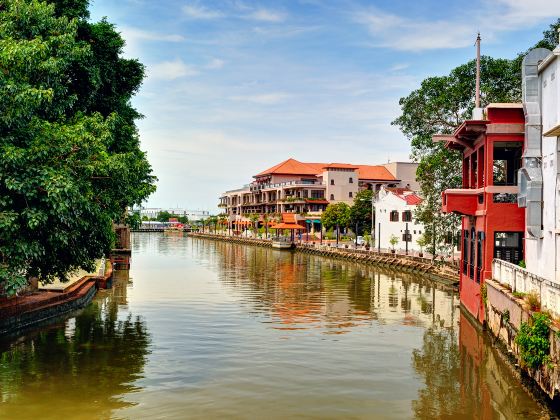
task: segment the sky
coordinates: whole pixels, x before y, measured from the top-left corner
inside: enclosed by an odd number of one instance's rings
[[[132,104],[145,116],[138,124],[142,149],[146,151],[158,181],[157,190],[144,205],[148,207],[203,209],[217,213],[218,198],[222,192],[249,183],[253,175],[290,157],[306,162],[345,162],[357,164],[377,164],[398,160],[409,160],[410,143],[391,122],[399,115],[399,99],[418,87],[425,77],[448,74],[453,68],[474,58],[476,33],[481,32],[483,54],[509,59],[532,46],[560,13],[560,0],[290,0],[92,0],[91,19],[95,21],[105,17],[116,26],[126,41],[125,57],[138,59],[146,65],[147,77]]]

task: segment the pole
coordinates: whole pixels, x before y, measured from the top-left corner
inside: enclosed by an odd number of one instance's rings
[[[408,221],[405,225],[405,255],[408,255],[408,231],[409,233],[408,226]]]
[[[358,236],[358,223],[356,222],[355,228],[356,226],[355,237],[355,248],[357,248],[358,244],[357,238]]]
[[[479,32],[476,41],[477,52],[476,63],[476,83],[475,102],[475,106],[476,108],[480,108],[480,45],[481,39],[480,34]]]
[[[339,239],[339,226],[337,222],[336,229],[336,243],[338,249]]]
[[[374,226],[374,215],[375,217],[374,208],[374,202],[373,191],[372,189],[371,208],[371,230],[370,234],[372,243],[375,237]]]
[[[380,253],[381,234],[381,224],[379,221],[378,228],[378,253]]]

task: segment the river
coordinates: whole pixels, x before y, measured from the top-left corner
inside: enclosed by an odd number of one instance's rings
[[[29,332],[23,338],[0,341],[0,419],[219,418],[432,418],[548,418],[548,414],[528,396],[482,335],[462,316],[456,294],[423,278],[363,265],[290,252],[191,238],[179,234],[137,233],[132,237],[133,255],[131,272],[116,272],[113,289],[99,292],[92,304],[72,317]]]

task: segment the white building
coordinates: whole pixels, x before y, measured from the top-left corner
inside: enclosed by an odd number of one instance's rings
[[[560,84],[557,79],[560,75],[560,45],[553,52],[543,49],[534,49],[524,58],[523,75],[523,96],[526,119],[525,152],[523,156],[523,167],[520,171],[520,187],[519,204],[526,208],[526,223],[527,227],[525,246],[527,270],[534,274],[560,286],[560,173],[559,164],[560,144],[559,140],[560,132]],[[560,298],[560,292],[553,289],[554,298]]]
[[[415,192],[405,188],[382,188],[379,193],[375,203],[376,241],[379,240],[380,248],[392,249],[391,239],[394,235],[398,239],[398,243],[394,246],[396,250],[406,250],[406,239],[408,239],[408,251],[421,251],[420,247],[417,242],[418,238],[424,233],[424,226],[414,219],[414,211],[416,207],[422,200]],[[408,236],[406,231],[408,227]]]

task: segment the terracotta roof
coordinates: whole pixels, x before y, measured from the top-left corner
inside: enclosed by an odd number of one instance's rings
[[[272,229],[281,229],[300,230],[304,230],[305,228],[300,225],[293,223],[285,223],[284,222],[271,226]]]
[[[408,188],[386,188],[386,191],[390,192],[396,196],[403,200],[409,205],[418,205],[424,200],[414,192]]]
[[[343,163],[330,163],[324,165],[323,168],[336,168],[353,169],[357,169],[360,167],[357,165],[355,165]]]
[[[276,174],[289,175],[299,175],[320,176],[325,168],[335,168],[358,169],[358,179],[377,180],[382,180],[391,181],[396,180],[389,170],[383,166],[379,165],[357,165],[345,163],[334,163],[302,162],[290,158],[282,162],[257,174],[254,177]]]
[[[297,223],[296,218],[294,213],[282,213],[282,222],[285,223]]]
[[[386,167],[378,165],[373,166],[371,165],[358,165],[358,169],[359,179],[378,180],[397,180]]]
[[[254,176],[256,177],[266,175],[276,174],[293,175],[311,175],[315,176],[318,170],[317,167],[319,165],[325,165],[323,164],[311,164],[303,163],[292,158],[290,158],[268,169],[267,169]]]

